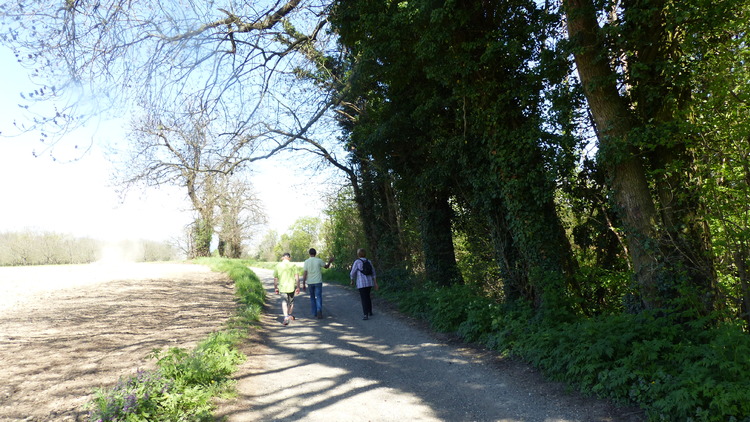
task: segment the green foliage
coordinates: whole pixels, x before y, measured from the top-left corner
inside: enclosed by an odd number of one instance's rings
[[[279,259],[283,253],[288,252],[292,255],[292,261],[301,262],[309,257],[308,251],[312,247],[318,249],[320,254],[321,245],[319,241],[322,224],[321,219],[316,217],[301,217],[294,222],[289,228],[287,232],[281,236],[280,242],[276,246],[275,250],[277,259]]]
[[[248,268],[250,265],[257,266],[260,264],[254,261],[220,258],[203,258],[195,260],[195,262],[209,266],[215,271],[224,272],[228,274],[235,284],[235,293],[241,305],[238,309],[237,319],[236,324],[243,325],[259,321],[262,307],[265,302],[265,290],[260,280],[254,272]]]
[[[323,279],[328,283],[334,283],[342,285],[348,285],[350,281],[348,268],[341,268],[345,266],[341,265],[337,266],[327,269],[322,269]]]
[[[139,371],[134,375],[119,380],[116,386],[109,390],[103,389],[97,390],[93,399],[88,405],[90,411],[88,420],[95,421],[146,421],[162,412],[162,402],[166,402],[172,393],[176,390],[175,381],[164,376],[159,370],[155,371]]]
[[[157,365],[163,374],[168,377],[176,380],[181,384],[209,387],[226,381],[236,368],[236,365],[244,361],[245,356],[233,348],[243,333],[236,331],[215,332],[201,343],[190,353],[180,348],[172,348],[165,351],[155,349],[149,357],[157,360]]]
[[[632,282],[632,275],[628,272],[607,270],[599,266],[581,266],[576,276],[577,283],[580,287],[580,295],[578,308],[585,309],[585,315],[590,316],[604,314],[613,314],[625,311],[627,300],[634,295],[631,288]]]
[[[327,218],[324,225],[322,237],[326,248],[326,256],[333,256],[337,259],[335,264],[338,268],[350,263],[346,262],[351,259],[353,261],[356,257],[356,249],[360,247],[369,248],[365,240],[362,222],[354,202],[352,189],[350,187],[340,192],[336,197],[329,200],[325,210]]]
[[[273,261],[278,258],[276,251],[276,246],[280,240],[280,235],[274,230],[269,230],[262,238],[253,257],[259,261]]]
[[[512,352],[542,369],[551,378],[577,385],[582,391],[639,405],[646,410],[652,420],[696,420],[705,421],[750,420],[750,391],[742,387],[750,371],[750,362],[746,358],[750,348],[750,338],[733,326],[721,326],[711,329],[679,325],[670,319],[650,317],[645,313],[637,315],[620,315],[597,318],[556,326],[534,326],[534,331],[523,335],[514,345]]]
[[[229,324],[237,327],[212,333],[191,351],[176,347],[165,350],[154,349],[149,357],[155,359],[157,368],[151,371],[139,371],[134,375],[120,379],[116,386],[110,389],[98,389],[88,406],[90,421],[212,421],[213,397],[233,395],[234,383],[230,376],[246,358],[236,347],[244,337],[247,324],[257,322],[265,299],[265,291],[258,277],[247,267],[253,262],[221,258],[203,258],[195,261],[209,266],[216,271],[226,272],[235,281],[235,291],[241,305],[237,311],[237,317]]]
[[[233,347],[242,335],[238,332],[230,331],[214,333],[191,352],[178,348],[171,348],[166,351],[156,349],[148,356],[157,360],[157,369],[152,371],[140,371],[134,375],[120,380],[114,388],[98,390],[88,406],[90,410],[89,421],[179,421],[188,420],[205,421],[212,420],[213,397],[230,392],[233,387],[230,377],[236,366],[246,358]]]
[[[750,336],[733,324],[709,325],[710,318],[690,324],[682,324],[672,319],[654,316],[647,313],[633,314],[614,313],[562,323],[540,318],[528,303],[501,303],[489,298],[474,287],[461,285],[445,287],[404,278],[381,290],[384,297],[396,303],[402,311],[428,321],[437,330],[455,332],[467,341],[476,341],[502,353],[519,357],[539,368],[551,379],[568,383],[586,393],[640,406],[648,413],[650,420],[721,421],[750,421],[750,391],[745,386],[750,374]]]

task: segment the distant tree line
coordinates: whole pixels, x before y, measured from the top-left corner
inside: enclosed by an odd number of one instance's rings
[[[260,261],[278,261],[284,252],[288,252],[292,255],[292,259],[299,262],[303,261],[309,257],[308,252],[310,248],[315,248],[321,258],[335,257],[336,261],[335,267],[339,269],[346,268],[356,257],[356,250],[367,245],[360,217],[349,187],[344,187],[341,191],[327,198],[323,217],[304,217],[297,219],[282,235],[274,230],[267,231],[251,256]]]
[[[56,265],[71,264],[86,264],[104,260],[117,261],[149,262],[174,260],[180,258],[180,252],[175,246],[165,242],[158,242],[145,240],[110,242],[84,237],[76,237],[71,235],[51,232],[22,231],[24,232],[6,232],[0,233],[0,266]]]

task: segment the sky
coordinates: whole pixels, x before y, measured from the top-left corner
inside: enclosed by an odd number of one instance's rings
[[[0,85],[0,190],[0,232],[11,232],[27,230],[45,231],[113,241],[144,239],[158,241],[179,238],[192,216],[183,192],[177,188],[152,189],[139,192],[130,191],[122,200],[109,182],[112,169],[103,152],[109,139],[122,131],[103,128],[88,128],[65,136],[61,141],[63,146],[55,152],[55,160],[44,150],[37,134],[13,136],[13,120],[19,117],[20,92],[33,87],[26,70],[19,65],[9,49],[0,45],[0,68],[4,69]],[[324,202],[305,184],[321,182],[314,176],[311,181],[294,163],[277,158],[257,165],[251,180],[269,218],[268,228],[284,233],[297,218],[320,215]]]

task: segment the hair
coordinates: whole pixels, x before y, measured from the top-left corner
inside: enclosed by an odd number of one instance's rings
[[[309,254],[310,256],[314,256],[318,253],[317,252],[314,248],[310,248],[309,250]]]
[[[357,251],[358,258],[359,257],[366,257],[366,252],[364,248],[359,248]]]
[[[284,254],[283,252],[282,258],[286,257],[291,258],[291,256],[289,252],[285,252]]]

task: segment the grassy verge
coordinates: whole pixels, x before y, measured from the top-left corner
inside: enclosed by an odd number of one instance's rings
[[[180,348],[156,349],[148,356],[156,360],[156,370],[139,371],[132,375],[120,379],[114,388],[96,390],[94,397],[87,405],[90,421],[213,421],[214,398],[231,396],[234,392],[234,383],[231,379],[232,374],[246,358],[236,347],[246,335],[248,327],[258,322],[265,298],[265,291],[258,277],[248,267],[250,261],[208,258],[194,261],[209,266],[215,271],[225,272],[235,281],[235,292],[239,304],[237,312],[224,329],[211,334],[191,351]]]

